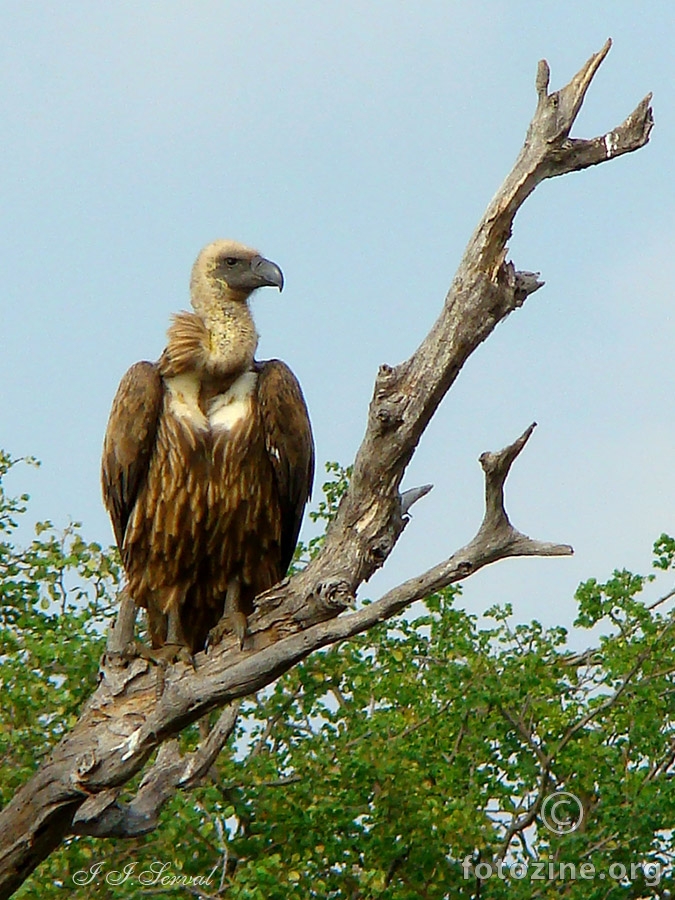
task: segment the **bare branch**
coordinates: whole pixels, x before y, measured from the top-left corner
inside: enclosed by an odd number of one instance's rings
[[[503,546],[503,555],[513,556],[530,555],[550,556],[571,555],[574,551],[569,545],[555,544],[533,540],[513,528],[506,513],[504,505],[504,485],[512,464],[529,439],[537,424],[533,422],[516,441],[498,453],[483,453],[480,459],[486,478],[486,510],[484,520],[476,539],[494,540],[493,535],[498,535]],[[508,552],[504,551],[508,545]]]
[[[111,789],[95,794],[83,803],[73,820],[72,831],[78,834],[86,834],[98,837],[132,837],[147,833],[155,829],[158,823],[161,808],[175,793],[177,789],[188,790],[193,787],[204,777],[215,761],[235,726],[239,710],[239,704],[235,703],[224,710],[213,729],[197,750],[184,756],[180,753],[178,740],[172,740],[161,745],[155,762],[144,776],[136,796],[130,803],[118,803],[118,790]]]
[[[539,778],[539,784],[535,801],[529,809],[521,816],[514,817],[514,819],[508,828],[502,841],[500,849],[497,855],[499,859],[504,859],[514,837],[525,831],[535,820],[545,799],[548,788],[550,777],[550,759],[546,764],[541,766]]]
[[[616,705],[646,661],[654,653],[655,649],[666,634],[672,630],[674,624],[671,619],[661,628],[654,642],[645,648],[638,656],[636,662],[621,680],[616,688],[603,702],[592,708],[581,718],[567,729],[551,756],[555,758],[574,737],[593,720]]]
[[[573,554],[573,549],[568,545],[536,541],[517,531],[510,523],[503,504],[503,486],[512,462],[524,446],[533,429],[534,424],[512,444],[498,453],[483,453],[480,459],[486,478],[486,513],[481,527],[471,542],[440,564],[390,590],[378,600],[358,611],[344,616],[322,627],[331,637],[330,641],[338,639],[337,630],[341,639],[353,636],[397,614],[412,603],[467,577],[492,562],[509,557],[527,555],[556,556]]]
[[[370,407],[367,432],[356,459],[351,484],[328,535],[324,551],[303,574],[303,590],[313,600],[315,584],[330,585],[324,597],[326,618],[334,614],[332,606],[353,597],[359,584],[381,565],[405,526],[397,506],[398,487],[413,451],[437,406],[458,375],[466,359],[508,314],[519,307],[540,283],[531,273],[517,273],[513,265],[506,262],[507,245],[516,211],[542,180],[590,164],[581,145],[569,142],[569,134],[593,75],[609,50],[609,42],[586,63],[566,87],[553,94],[546,93],[548,66],[540,66],[537,84],[539,94],[537,107],[523,148],[513,168],[489,206],[468,245],[438,320],[411,359],[396,367],[381,366]],[[651,127],[651,110],[644,101],[626,122],[610,133],[621,136],[611,143],[617,149],[603,159],[644,146]]]
[[[521,716],[506,708],[500,706],[499,710],[502,715],[520,736],[524,739],[526,743],[534,753],[542,768],[548,770],[551,763],[551,758],[545,752],[541,743],[538,743],[534,738],[533,732],[526,725]]]

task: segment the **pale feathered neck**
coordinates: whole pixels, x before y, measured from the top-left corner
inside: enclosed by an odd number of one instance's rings
[[[160,372],[167,376],[193,371],[206,377],[226,376],[246,371],[252,368],[258,337],[252,317],[246,303],[237,302],[231,304],[215,306],[199,314],[185,311],[175,314],[167,333],[168,342],[160,363]]]
[[[210,259],[205,261],[200,256],[192,271],[190,285],[191,303],[195,312],[181,312],[175,315],[167,334],[168,344],[160,362],[160,369],[163,375],[178,374],[191,371],[208,378],[234,375],[251,369],[258,341],[258,336],[248,304],[248,294],[233,290],[222,280],[216,277]]]

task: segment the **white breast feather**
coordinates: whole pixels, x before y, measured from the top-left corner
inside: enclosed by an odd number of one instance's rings
[[[257,380],[257,372],[245,372],[234,382],[226,392],[213,398],[209,405],[208,414],[208,420],[213,430],[222,430],[231,431],[234,426],[241,421],[251,412],[251,396],[255,388]]]
[[[200,381],[196,374],[186,373],[167,378],[166,382],[170,397],[170,409],[173,415],[185,424],[200,430],[208,429],[208,422],[199,406]]]

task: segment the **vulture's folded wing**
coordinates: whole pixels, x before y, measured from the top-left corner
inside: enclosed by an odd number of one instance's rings
[[[118,547],[122,553],[126,527],[140,488],[144,482],[155,443],[158,419],[162,408],[163,392],[163,383],[155,364],[148,362],[139,362],[132,366],[122,378],[112,406],[104,442],[102,462],[102,483],[104,503],[111,517]]]
[[[265,436],[266,449],[274,470],[280,496],[282,515],[282,530],[281,545],[282,567],[285,573],[292,560],[302,521],[305,506],[310,496],[314,474],[314,443],[307,408],[299,383],[289,368],[280,360],[271,360],[260,364],[258,384],[258,397]]]

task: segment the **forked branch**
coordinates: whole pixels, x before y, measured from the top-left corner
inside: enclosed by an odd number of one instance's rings
[[[211,731],[196,750],[184,756],[180,752],[178,740],[171,740],[161,745],[155,761],[144,776],[136,796],[131,802],[123,803],[118,800],[119,791],[112,788],[91,796],[81,805],[74,818],[72,828],[73,833],[90,835],[98,837],[133,837],[150,832],[157,827],[160,812],[165,803],[174,796],[177,790],[190,790],[206,776],[236,725],[239,708],[239,703],[234,703],[226,708]]]

